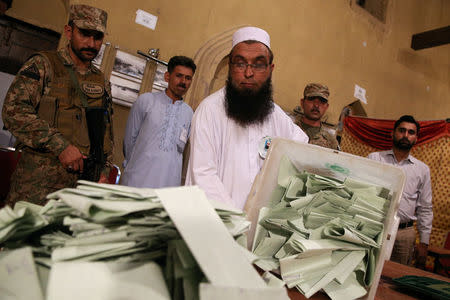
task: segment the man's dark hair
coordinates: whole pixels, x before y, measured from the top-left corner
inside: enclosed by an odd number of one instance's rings
[[[184,56],[174,56],[169,60],[168,65],[168,71],[170,74],[174,70],[176,66],[183,66],[189,68],[195,73],[196,69],[196,66],[194,62],[191,58]]]
[[[273,53],[270,48],[265,45],[269,52],[269,64],[272,64],[274,56]],[[248,41],[243,41],[244,43],[249,44],[260,43],[259,41],[253,40],[246,40]],[[233,48],[228,55],[229,59],[230,64],[231,62],[232,56],[233,50]]]
[[[403,115],[395,122],[394,127],[394,132],[398,126],[403,122],[412,123],[416,125],[416,135],[418,135],[420,128],[420,124],[415,120],[413,116],[409,115]]]

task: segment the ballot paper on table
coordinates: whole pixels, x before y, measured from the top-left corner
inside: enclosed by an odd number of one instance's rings
[[[17,205],[20,215],[6,207],[0,211],[6,217],[2,219],[6,234],[3,245],[8,246],[10,241],[14,242],[13,246],[27,245],[31,240],[42,245],[33,245],[34,261],[46,272],[51,269],[48,284],[49,296],[55,299],[64,299],[63,290],[58,287],[67,285],[68,289],[91,289],[92,285],[106,286],[110,283],[93,279],[86,283],[78,278],[90,278],[89,274],[110,278],[114,285],[123,272],[120,268],[106,268],[99,265],[94,265],[94,261],[101,260],[110,264],[146,263],[155,259],[159,262],[167,262],[163,266],[168,289],[173,299],[199,299],[199,283],[205,281],[205,277],[229,290],[249,287],[258,289],[258,293],[265,293],[266,283],[251,266],[255,256],[239,245],[234,239],[242,241],[250,224],[242,212],[215,201],[209,201],[197,187],[186,187],[161,190],[163,197],[169,195],[174,198],[166,201],[166,209],[154,189],[141,189],[80,181],[76,189],[63,189],[48,195],[49,201],[44,207],[33,206],[23,203]],[[112,297],[103,287],[89,299],[100,299],[105,295]],[[280,286],[280,281],[272,277],[266,281],[272,285]],[[140,299],[141,294],[130,293],[126,299]],[[36,232],[30,240],[24,238],[43,226],[47,227]],[[85,295],[74,293],[81,300]],[[283,288],[277,292],[286,294]],[[45,286],[47,279],[41,280]],[[23,220],[25,226],[19,226]],[[63,231],[56,230],[64,226]],[[136,287],[140,292],[142,287]],[[106,273],[110,275],[97,275]]]
[[[36,300],[43,300],[44,298],[37,271],[35,265],[32,252],[30,247],[26,247],[15,250],[0,252],[0,298],[7,300],[27,300],[31,299]]]
[[[20,206],[16,209],[12,210],[9,206],[5,206],[4,208],[0,210],[0,243],[10,239],[18,240],[39,229],[43,227],[48,224],[46,220],[40,215],[36,213],[34,209],[24,206]]]
[[[149,299],[162,300],[167,300],[171,299],[165,283],[163,274],[161,268],[157,264],[153,262],[129,264],[125,263],[103,262],[62,262],[53,265],[50,273],[49,284],[47,290],[47,300],[73,300],[86,299],[105,300],[126,299],[145,300]]]
[[[244,249],[235,242],[207,199],[205,193],[197,187],[185,187],[176,189],[172,188],[155,190],[163,205],[198,264],[209,281],[209,284],[200,284],[200,299],[204,300],[231,299],[288,299],[285,288],[279,287],[269,287],[252,266],[251,263],[243,253]]]
[[[246,258],[242,254],[240,247],[233,239],[207,199],[205,193],[197,187],[181,187],[176,189],[172,188],[155,190],[164,207],[180,233],[200,267],[210,282],[210,283],[230,287],[242,287],[263,288],[267,286],[262,279]]]

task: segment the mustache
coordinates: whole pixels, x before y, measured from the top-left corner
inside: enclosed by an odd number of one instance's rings
[[[179,87],[186,88],[186,85],[183,83],[178,84]]]
[[[84,51],[91,52],[95,54],[99,53],[98,52],[96,49],[92,48],[81,48],[80,51]]]
[[[403,142],[410,143],[410,142],[407,138],[403,138],[399,140],[399,142]]]
[[[394,138],[393,142],[394,146],[398,148],[399,149],[406,150],[410,150],[413,146],[415,143],[410,141],[406,138],[402,138],[398,140],[397,140]]]

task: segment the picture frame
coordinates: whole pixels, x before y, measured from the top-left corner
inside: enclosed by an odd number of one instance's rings
[[[117,49],[111,74],[110,79],[113,102],[120,105],[131,107],[138,97],[147,61],[144,59]]]

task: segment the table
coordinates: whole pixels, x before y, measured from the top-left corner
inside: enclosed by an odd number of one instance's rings
[[[450,278],[445,277],[437,274],[432,273],[419,269],[400,264],[392,261],[385,261],[375,298],[377,300],[394,300],[399,299],[404,300],[419,299],[423,299],[423,296],[414,294],[413,292],[395,285],[392,279],[408,275],[425,276],[448,282],[450,282]],[[303,300],[307,299],[295,289],[288,289],[288,295],[291,300]],[[308,299],[318,300],[330,299],[326,294],[319,292]]]
[[[428,256],[431,256],[435,258],[434,264],[434,268],[433,272],[436,272],[443,269],[447,274],[449,274],[449,270],[448,261],[450,257],[450,249],[442,248],[441,247],[429,246],[428,249]],[[450,232],[447,236],[447,240],[450,240],[449,239]],[[441,258],[444,262],[442,264]],[[450,242],[446,241],[446,244]]]
[[[392,300],[399,299],[403,300],[418,299],[423,299],[423,296],[415,294],[413,291],[409,291],[405,288],[401,288],[393,283],[392,279],[408,275],[424,276],[448,282],[450,282],[450,278],[446,277],[433,273],[428,272],[423,270],[411,267],[390,261],[386,261],[384,265],[377,292],[375,299],[380,300]]]

